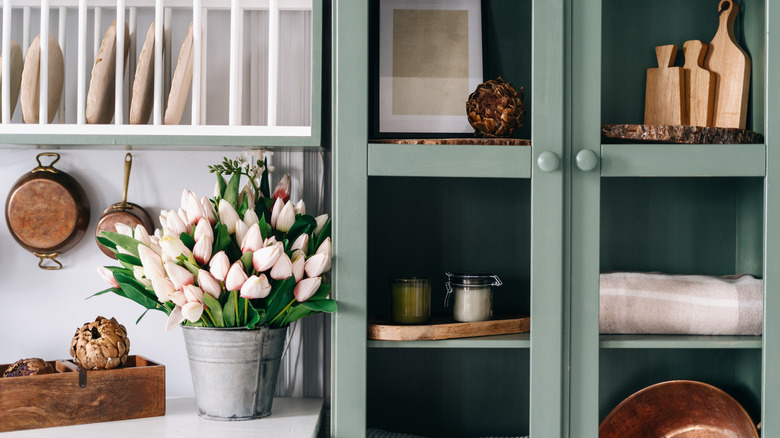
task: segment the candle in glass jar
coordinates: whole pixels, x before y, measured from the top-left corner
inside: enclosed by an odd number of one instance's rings
[[[463,322],[485,321],[490,319],[492,314],[492,287],[489,285],[462,285],[454,287],[454,299],[453,316],[456,321]]]
[[[420,324],[428,322],[430,318],[430,305],[431,301],[430,278],[412,278],[398,278],[390,280],[390,299],[391,317],[392,321],[401,324]]]

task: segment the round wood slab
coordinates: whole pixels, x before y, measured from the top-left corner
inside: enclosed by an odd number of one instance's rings
[[[602,142],[607,143],[640,143],[644,142],[665,143],[696,144],[741,144],[764,143],[763,135],[752,131],[733,128],[719,128],[684,125],[648,125],[626,124],[616,124],[614,125],[602,125]]]

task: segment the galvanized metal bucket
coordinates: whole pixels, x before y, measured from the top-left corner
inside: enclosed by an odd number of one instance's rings
[[[256,329],[187,327],[182,327],[195,391],[198,414],[206,419],[230,421],[255,419],[270,416],[275,389],[287,332],[287,328],[277,329],[263,327]]]

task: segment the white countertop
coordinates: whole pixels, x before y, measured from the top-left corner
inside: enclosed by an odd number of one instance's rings
[[[89,438],[93,437],[108,438],[136,438],[140,437],[151,438],[165,437],[206,438],[231,437],[295,438],[316,437],[319,428],[323,399],[313,398],[275,398],[271,416],[260,419],[245,421],[221,421],[207,420],[198,416],[194,398],[168,398],[166,402],[166,416],[128,420],[0,433],[4,437],[68,437]]]

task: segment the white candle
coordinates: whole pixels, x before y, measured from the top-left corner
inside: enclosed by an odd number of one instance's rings
[[[468,322],[490,320],[492,313],[492,287],[489,285],[453,285],[454,293],[454,302],[453,315],[455,320],[461,322]]]

